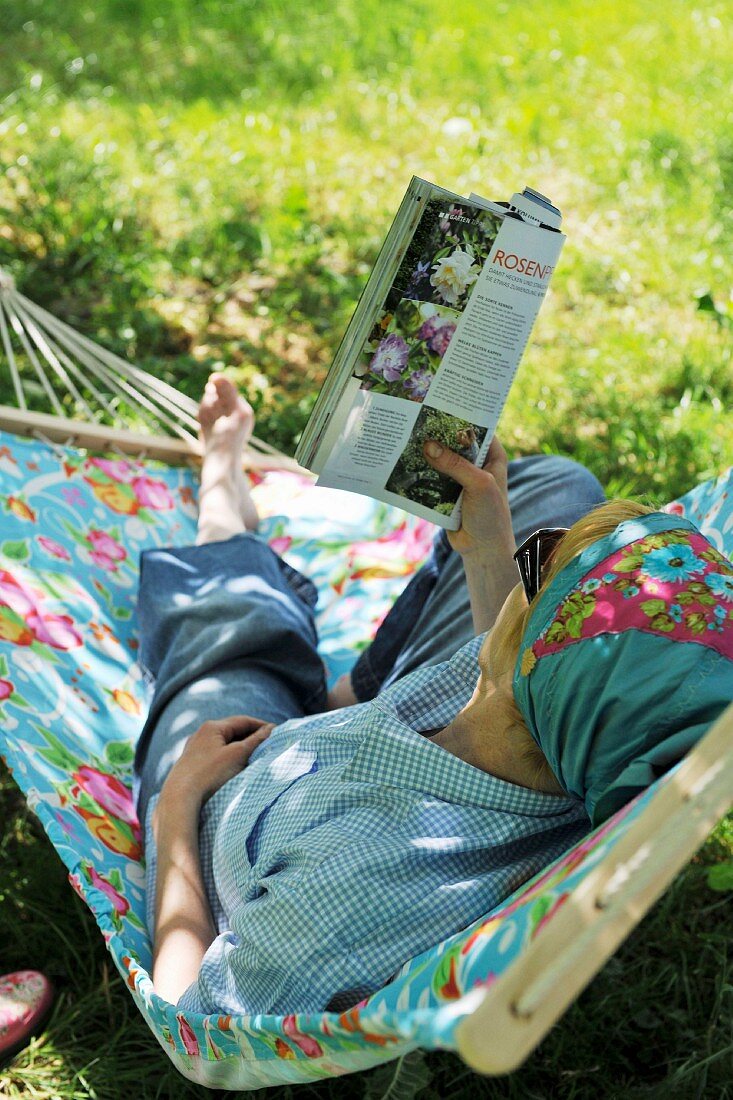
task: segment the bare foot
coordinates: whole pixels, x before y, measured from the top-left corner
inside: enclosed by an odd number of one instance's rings
[[[242,467],[242,451],[251,436],[254,426],[254,414],[251,407],[238,392],[233,383],[222,374],[212,374],[207,383],[199,408],[200,435],[204,450],[199,507],[199,543],[229,537],[244,530],[254,530],[258,523],[258,517]]]
[[[239,393],[233,383],[223,375],[215,373],[209,377],[199,406],[198,415],[202,439],[206,448],[222,443],[226,446],[239,447],[239,454],[251,436],[254,426],[254,413],[251,407]]]

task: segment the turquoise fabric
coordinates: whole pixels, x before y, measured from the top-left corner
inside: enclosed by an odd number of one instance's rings
[[[579,555],[541,592],[528,621],[514,675],[514,694],[531,732],[565,790],[583,800],[593,823],[599,824],[662,775],[694,745],[733,699],[733,567],[687,520],[676,514],[655,513],[625,522]]]

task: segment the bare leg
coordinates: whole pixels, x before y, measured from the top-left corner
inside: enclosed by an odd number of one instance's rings
[[[197,544],[223,540],[247,530],[255,530],[258,524],[258,515],[242,467],[242,450],[250,437],[254,426],[254,415],[251,407],[240,395],[232,382],[221,374],[212,374],[207,383],[199,409],[200,434],[204,449],[199,505]]]

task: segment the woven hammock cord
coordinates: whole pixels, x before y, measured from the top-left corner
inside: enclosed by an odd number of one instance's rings
[[[197,427],[197,422],[181,404],[190,402],[172,388],[136,368],[132,368],[123,360],[95,344],[23,296],[13,292],[9,297],[15,309],[34,319],[45,331],[48,336],[53,335],[56,341],[62,343],[96,377],[101,380],[136,409],[147,424],[155,428],[157,421],[161,421],[183,438],[191,441],[193,437],[178,421],[183,420],[193,428]],[[143,384],[152,401],[131,382],[129,378],[136,378]],[[177,401],[171,400],[165,390],[177,396]],[[154,420],[144,414],[144,408],[153,414]],[[174,419],[167,415],[166,408],[173,413]],[[88,383],[86,376],[80,375]]]
[[[61,339],[61,333],[66,334],[72,343],[72,351],[79,354],[82,348],[87,350],[94,362],[108,364],[108,368],[125,376],[138,381],[157,400],[166,404],[169,409],[197,433],[198,429],[198,403],[173,387],[125,361],[58,319],[35,303],[14,291],[13,298],[22,302],[23,306],[46,330],[53,329],[57,339]],[[253,436],[249,442],[250,449],[279,458],[283,457],[278,448]],[[113,374],[105,372],[104,377],[108,384]],[[185,439],[192,439],[191,435],[179,432]],[[98,371],[98,378],[103,375]]]
[[[136,409],[143,420],[155,430],[159,422],[165,424],[180,437],[186,440],[194,438],[187,430],[128,381],[121,377],[107,365],[109,354],[89,340],[89,346],[95,351],[93,356],[84,345],[84,339],[71,328],[62,324],[49,314],[44,319],[48,330],[52,330],[56,339],[62,344],[88,369]],[[26,298],[23,305],[34,306]],[[104,355],[104,360],[100,355],[101,350]]]
[[[12,380],[18,405],[21,410],[27,410],[27,406],[24,393],[22,387],[16,362],[7,326],[5,315],[3,295],[0,293],[0,331],[4,347],[10,370]]]
[[[16,312],[14,311],[8,315],[14,332],[22,345],[25,352],[34,369],[39,380],[57,415],[63,417],[64,411],[31,344]]]
[[[104,410],[111,416],[115,416],[115,411],[106,398],[96,387],[90,377],[80,370],[78,366],[54,340],[49,332],[41,333],[32,320],[24,314],[21,306],[16,302],[14,304],[20,316],[25,318],[30,331],[31,326],[36,335],[36,339],[44,342],[40,346],[45,355],[50,353],[74,375],[78,381],[89,389]],[[82,398],[83,403],[88,412],[91,422],[98,421],[98,413],[94,413]],[[44,344],[48,351],[44,351]]]
[[[12,280],[0,270],[0,336],[8,362],[17,404],[21,410],[28,411],[19,365],[12,346],[11,329],[21,344],[56,414],[63,419],[68,418],[36,353],[36,349],[52,369],[53,373],[90,423],[99,422],[99,415],[90,406],[79,387],[87,388],[98,404],[110,417],[119,421],[121,411],[116,406],[118,399],[135,412],[143,423],[155,433],[164,428],[189,443],[196,441],[198,430],[197,403],[168,384],[102,347],[17,291]],[[282,459],[281,451],[253,436],[249,442],[250,450]],[[95,385],[94,378],[115,395],[112,403]]]
[[[92,370],[109,385],[114,385],[115,371],[139,381],[155,399],[162,403],[197,433],[198,432],[197,403],[168,384],[157,379],[148,373],[130,364],[59,320],[47,311],[15,291],[13,297],[22,301],[23,305],[48,331],[52,329],[58,341],[67,336],[67,346]],[[283,457],[278,448],[253,436],[248,443],[252,450],[279,458]],[[177,434],[187,440],[194,437],[161,413],[156,413],[161,419],[175,430]],[[127,396],[140,392],[131,387],[127,392]],[[146,423],[151,423],[140,409],[141,414]],[[101,364],[108,364],[107,369]]]
[[[14,301],[15,312],[20,322],[43,356],[53,369],[56,375],[72,397],[83,409],[90,422],[94,422],[96,418],[94,413],[74,383],[65,367],[54,352],[49,343],[30,317],[22,311],[22,307]],[[80,371],[76,371],[76,375],[81,375],[81,381],[86,381]]]
[[[191,428],[198,430],[198,422],[196,416],[198,407],[197,403],[168,384],[128,362],[112,352],[104,348],[52,315],[47,311],[15,291],[13,297],[21,300],[26,309],[32,313],[42,327],[52,328],[58,333],[63,332],[79,349],[84,350],[95,359],[124,378],[138,383],[153,397],[178,414],[183,422],[188,423]]]
[[[63,464],[67,458],[66,449],[74,446],[74,440],[73,436],[61,443],[56,442],[50,439],[44,432],[37,428],[34,428],[31,433],[32,437],[37,439],[52,451],[56,456],[59,461]],[[130,456],[125,456],[126,459]]]

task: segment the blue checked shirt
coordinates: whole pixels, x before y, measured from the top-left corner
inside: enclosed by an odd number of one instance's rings
[[[245,770],[221,788],[203,808],[200,835],[201,866],[218,935],[205,955],[197,980],[181,996],[179,1008],[202,1013],[285,1013],[344,1009],[383,986],[407,960],[487,913],[518,886],[586,834],[589,823],[582,805],[570,798],[533,791],[499,779],[472,766],[420,734],[445,726],[470,699],[478,677],[477,656],[483,637],[477,637],[444,664],[415,671],[368,703],[281,724],[255,752]],[[152,921],[155,862],[151,832],[148,827],[148,916]]]

